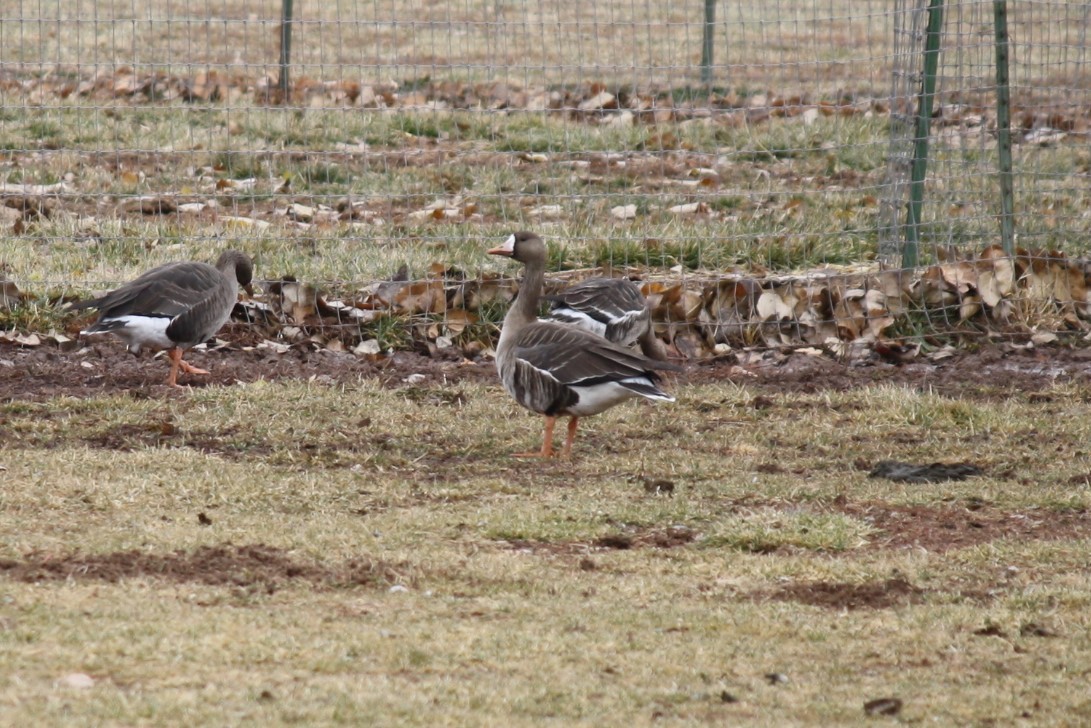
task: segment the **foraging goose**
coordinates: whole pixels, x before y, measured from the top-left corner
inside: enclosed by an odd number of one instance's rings
[[[651,314],[646,301],[638,286],[629,279],[597,277],[585,280],[567,287],[557,294],[544,296],[551,304],[550,320],[573,325],[595,333],[620,346],[630,347],[637,342],[645,356],[659,360],[666,360],[665,351],[652,330]]]
[[[252,294],[253,267],[250,257],[238,251],[225,251],[214,266],[200,262],[175,262],[156,267],[121,287],[101,297],[72,304],[74,309],[95,308],[100,312],[97,321],[80,334],[112,333],[124,340],[129,350],[138,354],[142,348],[167,349],[171,362],[167,385],[177,387],[176,377],[179,369],[192,374],[208,374],[208,371],[194,367],[182,359],[182,351],[210,339],[228,319],[237,300],[239,285]]]
[[[659,388],[660,377],[657,370],[679,370],[674,364],[650,359],[585,330],[557,323],[538,321],[536,317],[541,296],[546,258],[545,244],[536,234],[519,232],[508,237],[504,243],[487,252],[511,258],[526,265],[526,273],[520,292],[505,317],[496,353],[497,370],[505,388],[518,403],[546,417],[543,445],[539,451],[517,454],[529,457],[549,457],[554,454],[552,439],[556,417],[570,416],[562,457],[569,457],[580,417],[594,415],[635,396],[664,401],[675,400]]]

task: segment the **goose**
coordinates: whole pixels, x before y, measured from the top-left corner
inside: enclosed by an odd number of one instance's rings
[[[182,359],[183,351],[210,339],[228,319],[237,300],[239,285],[252,295],[253,264],[246,254],[233,250],[222,253],[215,266],[200,262],[173,262],[151,269],[134,280],[103,296],[73,304],[74,309],[95,308],[100,312],[97,321],[80,334],[111,333],[125,341],[129,350],[138,355],[142,348],[167,349],[171,364],[167,385],[176,388],[178,370],[193,374],[210,374],[207,370],[196,368]]]
[[[639,287],[629,279],[594,277],[571,285],[556,294],[544,296],[551,303],[550,320],[577,326],[597,334],[616,344],[627,347],[639,344],[641,351],[648,357],[659,360],[666,360],[666,353],[652,330],[651,313]]]
[[[556,418],[568,415],[567,435],[561,456],[569,458],[580,418],[600,413],[634,396],[673,403],[674,398],[659,387],[661,370],[680,370],[671,363],[650,359],[637,352],[612,343],[603,337],[580,328],[549,321],[539,321],[536,316],[541,298],[547,249],[540,237],[532,232],[516,232],[488,253],[511,258],[525,265],[526,271],[520,291],[504,319],[496,352],[496,366],[504,388],[520,405],[546,417],[543,443],[539,451],[516,453],[518,457],[551,457],[555,454],[552,441]]]

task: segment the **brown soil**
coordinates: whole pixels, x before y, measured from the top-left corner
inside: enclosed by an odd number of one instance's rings
[[[56,555],[32,553],[19,560],[0,560],[0,573],[10,579],[29,583],[74,580],[115,582],[131,578],[150,578],[179,583],[199,583],[216,586],[241,587],[271,593],[287,583],[305,583],[315,588],[330,589],[388,585],[399,582],[399,573],[405,566],[357,558],[341,564],[325,565],[295,560],[284,551],[267,545],[201,547],[191,552],[177,551],[165,554],[146,553],[134,550],[92,555]]]
[[[1091,537],[1091,513],[1081,510],[1029,509],[1017,511],[1005,511],[973,501],[961,507],[903,506],[880,503],[848,503],[839,508],[845,513],[868,522],[877,530],[869,539],[868,549],[918,549],[934,553],[975,546],[997,540],[1027,541],[1044,540],[1079,540]]]
[[[821,581],[793,583],[770,592],[764,592],[754,595],[756,598],[783,601],[791,601],[809,605],[833,609],[883,609],[919,602],[923,599],[924,591],[901,578],[891,578],[883,581],[858,584],[834,583]]]
[[[921,387],[952,396],[989,399],[1037,394],[1040,399],[1055,382],[1091,383],[1091,349],[1021,349],[991,346],[936,362],[923,359],[900,365],[878,360],[850,365],[830,357],[771,351],[749,357],[742,367],[733,360],[708,360],[686,365],[686,371],[673,378],[676,385],[730,381],[755,391],[754,407],[776,406],[770,395],[840,390],[881,383]],[[212,372],[207,376],[182,374],[179,381],[188,387],[223,386],[258,380],[311,379],[331,383],[346,383],[373,377],[392,387],[457,386],[460,381],[497,382],[492,360],[468,361],[455,349],[440,350],[435,357],[408,351],[373,360],[347,353],[296,347],[284,353],[247,347],[245,326],[235,325],[222,334],[231,345],[217,350],[189,352],[187,360]],[[41,400],[57,396],[85,397],[90,394],[129,392],[155,398],[182,394],[164,386],[168,364],[147,354],[138,357],[127,353],[119,342],[105,340],[68,353],[48,344],[28,349],[0,341],[0,401]]]

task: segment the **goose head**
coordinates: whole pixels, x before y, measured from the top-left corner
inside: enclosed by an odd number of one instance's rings
[[[240,287],[252,296],[253,292],[252,282],[253,278],[253,265],[249,256],[239,251],[229,250],[221,254],[216,263],[216,268],[228,275],[233,273]]]
[[[489,250],[489,254],[498,255],[508,257],[525,265],[537,264],[544,267],[547,255],[546,246],[539,236],[533,232],[521,231],[512,234],[502,243],[498,246]]]

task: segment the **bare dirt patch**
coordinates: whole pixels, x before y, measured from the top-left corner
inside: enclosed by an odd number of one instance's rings
[[[1091,513],[1081,510],[1030,509],[1015,511],[996,508],[972,500],[963,505],[937,506],[906,506],[875,502],[853,503],[842,501],[834,503],[834,509],[869,523],[874,529],[866,544],[842,554],[866,553],[882,549],[917,549],[938,553],[975,546],[1000,540],[1029,541],[1079,540],[1091,537]],[[613,533],[588,541],[564,540],[547,541],[508,539],[505,543],[512,549],[538,554],[562,556],[645,548],[677,548],[700,542],[700,532],[683,525]],[[776,554],[799,549],[779,547],[760,551],[765,554]],[[734,504],[752,508],[762,504],[752,499],[745,499]],[[770,507],[785,507],[781,504],[766,504]]]
[[[303,583],[318,589],[340,589],[383,586],[404,580],[407,564],[394,564],[362,558],[332,565],[296,560],[279,548],[261,544],[239,546],[204,546],[189,552],[181,550],[165,554],[154,554],[134,550],[90,555],[55,555],[33,552],[24,556],[22,560],[0,560],[0,574],[12,580],[31,583],[53,581],[99,581],[113,583],[126,579],[152,579],[178,583],[198,583],[215,586],[241,587],[271,593],[287,585]]]
[[[461,359],[435,358],[410,352],[399,352],[375,362],[349,353],[322,350],[292,349],[282,354],[266,350],[219,349],[188,354],[187,361],[210,371],[210,376],[184,375],[179,380],[184,387],[226,386],[253,381],[310,380],[328,384],[352,383],[373,377],[388,386],[426,388],[458,381],[496,380],[494,365],[490,360],[466,364]],[[153,399],[184,395],[184,390],[175,390],[164,385],[168,364],[148,355],[135,356],[126,352],[122,346],[98,343],[80,352],[64,353],[52,347],[24,349],[0,344],[0,401],[39,401],[62,396],[81,398],[140,390]],[[414,392],[413,397],[425,400],[441,397],[457,400],[457,395]]]
[[[663,528],[651,528],[610,534],[588,541],[544,541],[521,539],[506,539],[507,546],[515,550],[551,555],[561,555],[584,554],[591,552],[651,548],[668,549],[684,546],[694,541],[699,536],[695,531],[685,526],[676,525]]]
[[[868,522],[877,530],[870,538],[867,549],[921,549],[933,552],[941,552],[970,547],[999,540],[1030,541],[1077,540],[1091,537],[1091,514],[1083,510],[1034,509],[1015,511],[997,509],[974,501],[962,506],[905,506],[882,503],[845,504],[840,510]]]
[[[856,584],[815,581],[794,583],[777,589],[756,594],[754,598],[780,601],[789,601],[836,610],[885,609],[921,602],[926,592],[899,577],[881,581]]]
[[[771,352],[768,358],[743,368],[729,361],[705,361],[690,364],[675,380],[675,386],[730,381],[757,391],[756,396],[842,390],[877,384],[901,384],[970,399],[1039,396],[1053,384],[1068,382],[1091,384],[1091,349],[1011,350],[994,347],[960,354],[940,362],[921,361],[903,366],[879,361],[850,365],[832,358]],[[389,387],[412,387],[411,396],[430,401],[438,397],[458,402],[457,384],[464,381],[498,383],[491,359],[467,360],[458,351],[446,350],[433,356],[405,350],[375,361],[348,353],[298,347],[281,354],[268,349],[244,348],[245,327],[225,331],[231,347],[192,353],[189,358],[194,364],[211,370],[210,376],[185,376],[182,381],[188,387],[223,386],[260,380],[313,380],[334,384],[374,377]],[[121,345],[102,341],[75,352],[64,352],[52,345],[26,349],[0,342],[0,401],[42,400],[58,396],[76,397],[139,390],[151,397],[185,396],[182,392],[165,387],[167,362],[127,353]],[[452,392],[434,394],[435,387],[456,387]],[[770,399],[757,399],[765,408],[776,404]]]
[[[690,367],[682,381],[700,383],[729,380],[761,390],[771,388],[780,393],[812,393],[831,390],[841,391],[868,385],[897,384],[929,389],[943,395],[980,399],[993,399],[1021,393],[1040,393],[1054,384],[1068,382],[1091,383],[1091,349],[1063,348],[1025,349],[1002,345],[984,345],[938,361],[922,359],[906,364],[897,364],[878,359],[847,363],[832,357],[769,351],[759,364],[740,367],[730,362],[711,359],[698,362]],[[754,407],[774,406],[768,400],[755,399]]]

